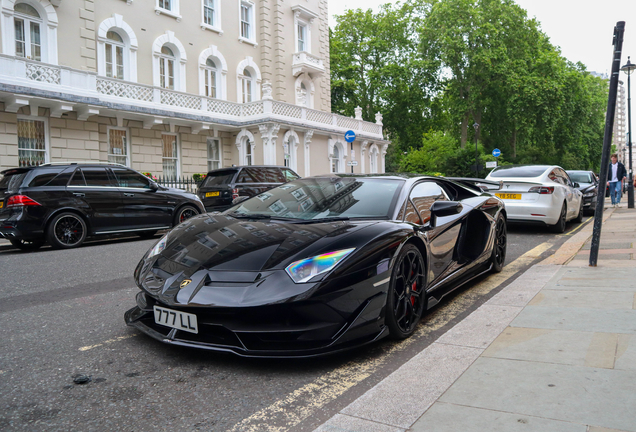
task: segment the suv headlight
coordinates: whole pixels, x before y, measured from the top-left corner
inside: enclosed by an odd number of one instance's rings
[[[302,283],[307,281],[317,275],[322,274],[331,270],[340,262],[353,252],[355,248],[340,250],[319,255],[294,262],[285,268],[287,273],[295,283]]]

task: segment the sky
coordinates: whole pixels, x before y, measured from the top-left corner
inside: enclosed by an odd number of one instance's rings
[[[588,70],[610,74],[612,65],[613,53],[612,42],[614,27],[618,21],[625,21],[625,28],[621,66],[627,63],[628,56],[635,57],[630,61],[636,64],[636,0],[516,0],[516,3],[528,12],[528,16],[536,18],[545,34],[549,37],[553,45],[560,47],[563,56],[573,62],[583,62]],[[330,27],[336,26],[332,15],[341,14],[348,9],[365,9],[372,8],[376,12],[381,4],[396,2],[387,0],[329,0]],[[636,71],[632,75],[631,84],[634,95],[632,99],[632,128],[636,128],[636,102]],[[626,83],[626,75],[620,72],[621,79]]]

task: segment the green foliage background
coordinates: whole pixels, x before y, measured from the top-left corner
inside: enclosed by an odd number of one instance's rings
[[[540,24],[511,0],[411,0],[404,3],[386,4],[375,14],[370,10],[350,10],[337,18],[337,25],[330,33],[332,110],[352,117],[356,106],[362,107],[364,120],[374,121],[375,112],[382,112],[386,138],[392,141],[386,156],[386,171],[437,172],[450,176],[476,175],[470,168],[475,162],[475,141],[478,141],[478,161],[496,160],[490,154],[495,147],[503,152],[497,163],[558,164],[567,169],[599,169],[608,89],[607,81],[591,75],[581,63],[575,64],[564,58],[540,28]]]

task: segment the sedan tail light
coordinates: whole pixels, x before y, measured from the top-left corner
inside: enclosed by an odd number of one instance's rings
[[[12,207],[35,206],[41,206],[41,204],[25,195],[15,195],[8,198],[6,208]]]
[[[233,200],[237,198],[238,198],[239,194],[239,189],[237,188],[233,188],[232,191],[232,198]]]
[[[554,193],[554,189],[556,189],[552,186],[548,187],[540,186],[536,186],[538,187],[533,187],[528,190],[528,192],[532,192],[540,194],[550,194]]]

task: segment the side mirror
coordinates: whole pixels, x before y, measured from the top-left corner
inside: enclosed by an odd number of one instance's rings
[[[463,206],[460,202],[454,201],[437,201],[432,204],[430,209],[431,213],[430,222],[429,221],[431,229],[436,226],[438,216],[439,217],[451,216],[462,212]]]
[[[579,188],[580,186],[581,185],[577,182],[574,182],[574,183],[573,187],[575,188]]]
[[[153,191],[157,191],[159,189],[159,185],[158,187],[157,183],[151,181],[150,184],[150,189]]]

